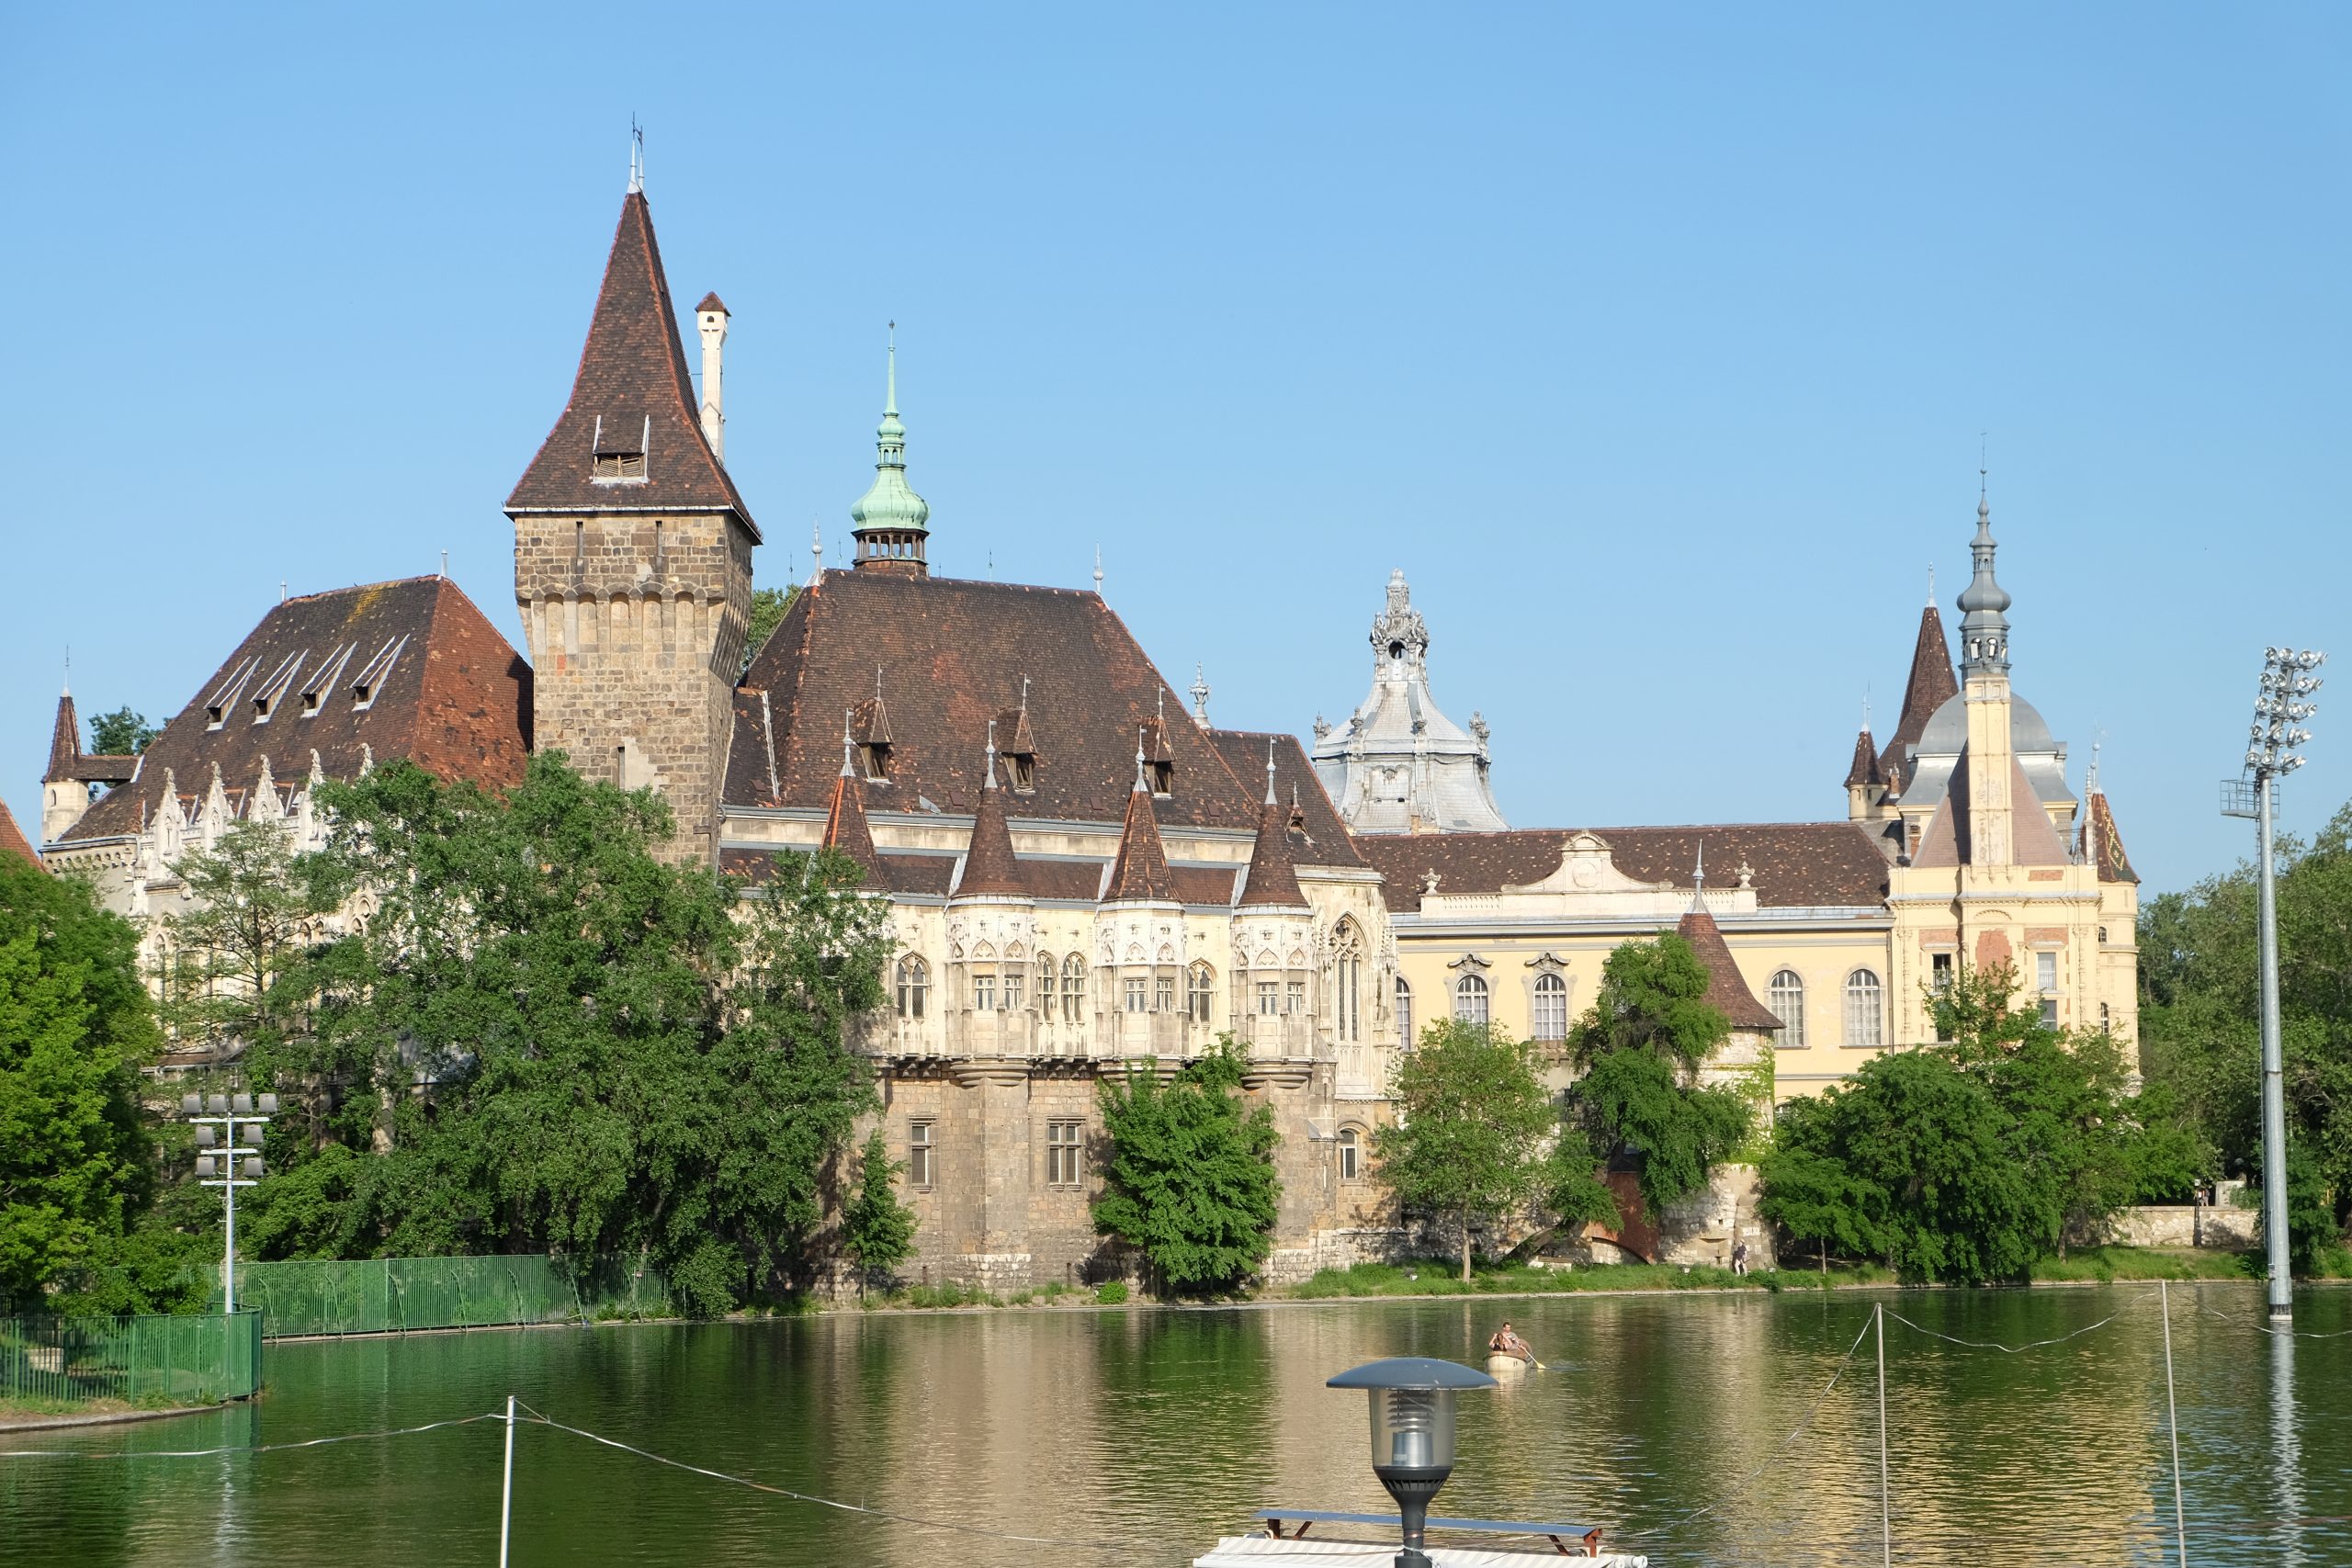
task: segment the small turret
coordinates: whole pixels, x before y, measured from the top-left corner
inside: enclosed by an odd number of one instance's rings
[[[1103,895],[1104,902],[1174,902],[1174,884],[1158,829],[1146,767],[1147,758],[1140,730],[1136,756],[1136,771],[1125,814],[1120,844]]]
[[[899,419],[895,394],[895,323],[889,347],[886,412],[877,429],[876,478],[868,491],[852,508],[857,570],[892,570],[919,578],[927,577],[928,504],[908,485],[905,471],[905,429]]]
[[[1309,907],[1298,881],[1289,839],[1291,811],[1279,802],[1276,792],[1272,741],[1268,744],[1267,787],[1239,907],[1249,910],[1273,908],[1305,910]]]
[[[954,902],[972,899],[1028,900],[1031,896],[1021,874],[1010,835],[1004,791],[998,787],[995,771],[994,725],[991,721],[984,764],[984,782],[963,869],[950,897]]]
[[[707,293],[696,308],[696,324],[702,350],[702,395],[700,410],[701,427],[714,457],[724,462],[724,422],[722,400],[722,348],[728,333],[729,313],[715,291]]]
[[[852,732],[852,714],[844,713],[843,758],[830,805],[822,845],[840,852],[862,867],[869,886],[880,886],[880,863],[865,810],[863,788],[854,761],[854,743]]]
[[[1989,529],[1989,503],[1981,491],[1977,530],[1971,546],[1973,563],[1973,579],[1956,602],[1964,615],[1962,626],[1962,678],[1993,671],[2006,672],[2009,666],[2008,645],[2009,627],[2004,613],[2013,601],[1998,583],[1995,574],[1996,542]]]

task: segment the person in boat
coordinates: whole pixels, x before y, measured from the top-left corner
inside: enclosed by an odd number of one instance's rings
[[[1488,1348],[1490,1355],[1510,1356],[1524,1361],[1532,1367],[1537,1364],[1536,1357],[1525,1340],[1517,1334],[1510,1321],[1506,1320],[1498,1330],[1489,1337]]]

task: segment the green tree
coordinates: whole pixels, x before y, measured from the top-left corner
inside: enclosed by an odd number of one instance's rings
[[[336,942],[335,984],[318,992],[316,1034],[384,1083],[423,1082],[424,1093],[399,1095],[371,1136],[390,1146],[379,1160],[346,1129],[336,1134],[348,1152],[276,1179],[260,1232],[288,1250],[438,1254],[542,1248],[583,1269],[601,1252],[649,1255],[690,1311],[713,1314],[804,1276],[825,1172],[873,1094],[846,1032],[881,1000],[882,908],[856,892],[857,868],[840,855],[779,856],[775,877],[749,889],[657,854],[673,824],[659,797],[582,779],[558,752],[541,752],[503,798],[395,762],[352,783],[321,785],[342,875],[368,894],[370,919]]]
[[[1140,1250],[1165,1288],[1182,1295],[1232,1290],[1260,1267],[1271,1251],[1271,1233],[1278,1214],[1279,1183],[1272,1162],[1276,1138],[1270,1109],[1249,1106],[1241,1096],[1242,1059],[1227,1037],[1216,1049],[1185,1064],[1165,1083],[1150,1058],[1131,1066],[1124,1080],[1107,1078],[1097,1088],[1109,1145],[1102,1192],[1091,1203],[1095,1229]]]
[[[53,876],[14,857],[0,857],[0,1311],[51,1310],[50,1293],[114,1262],[132,1224],[153,1197],[153,1180],[137,1094],[137,1072],[161,1044],[148,995],[137,974],[137,935],[126,920],[100,908],[84,881]]]
[[[2174,1095],[2184,1121],[2213,1148],[2222,1172],[2256,1178],[2261,1162],[2259,1018],[2256,876],[2249,863],[2149,902],[2141,921],[2141,1054],[2143,1071]],[[2281,1037],[2290,1163],[2308,1157],[2315,1197],[2295,1208],[2315,1233],[2307,1258],[2340,1242],[2352,1211],[2352,805],[2346,806],[2307,843],[2284,835],[2278,843]]]
[[[141,754],[160,732],[141,715],[125,705],[111,712],[96,716],[90,721],[91,747],[96,754],[125,756]]]
[[[2020,1279],[2051,1242],[2051,1217],[2039,1210],[2029,1178],[2016,1164],[2006,1118],[1989,1088],[1960,1067],[1949,1051],[1924,1049],[1883,1054],[1809,1106],[1788,1106],[1763,1163],[1759,1213],[1798,1238],[1875,1256],[1908,1280],[1971,1283]]]
[[[1542,1077],[1542,1062],[1534,1047],[1482,1025],[1444,1019],[1427,1027],[1417,1049],[1397,1058],[1390,1084],[1397,1122],[1374,1133],[1375,1177],[1409,1213],[1433,1218],[1456,1231],[1463,1280],[1469,1280],[1475,1234],[1522,1214],[1540,1198],[1557,1197],[1589,1218],[1589,1189],[1581,1185],[1572,1159],[1559,1152],[1560,1117]],[[1587,1165],[1580,1180],[1589,1183],[1592,1167]]]
[[[797,584],[781,588],[755,588],[752,592],[740,673],[749,670],[752,662],[790,607],[798,592]]]
[[[861,1295],[869,1278],[887,1274],[911,1255],[916,1226],[915,1213],[898,1200],[894,1179],[905,1166],[890,1158],[882,1133],[877,1129],[870,1134],[860,1153],[856,1188],[843,1207],[841,1248],[859,1272]]]
[[[1566,1043],[1566,1058],[1581,1074],[1569,1091],[1569,1111],[1604,1160],[1639,1157],[1639,1194],[1653,1214],[1704,1185],[1712,1168],[1738,1148],[1755,1122],[1755,1109],[1736,1089],[1699,1084],[1700,1071],[1729,1035],[1729,1020],[1703,998],[1710,976],[1690,942],[1667,931],[1656,940],[1623,942],[1605,960],[1600,988]]]

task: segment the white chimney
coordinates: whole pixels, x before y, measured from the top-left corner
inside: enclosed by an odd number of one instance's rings
[[[715,292],[707,294],[697,308],[697,326],[702,346],[702,397],[700,419],[703,431],[713,454],[724,461],[724,420],[722,409],[722,351],[730,314]]]

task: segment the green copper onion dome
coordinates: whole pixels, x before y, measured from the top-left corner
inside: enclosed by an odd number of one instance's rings
[[[908,484],[905,477],[904,430],[896,407],[895,377],[895,336],[888,350],[888,389],[884,417],[877,427],[876,477],[868,491],[851,509],[859,566],[893,566],[922,571],[929,506]]]

